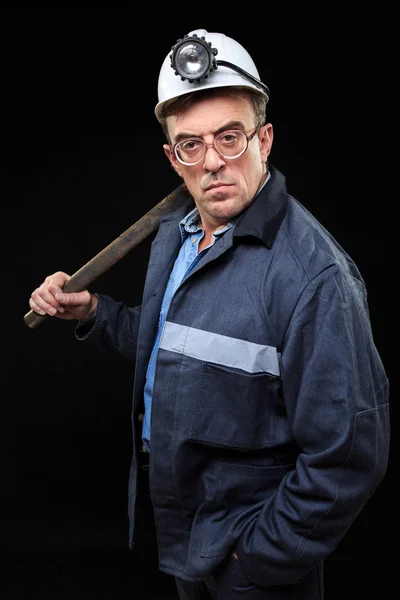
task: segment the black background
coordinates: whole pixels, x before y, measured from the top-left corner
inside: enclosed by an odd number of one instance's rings
[[[317,29],[293,36],[286,28],[257,18],[254,12],[252,26],[196,18],[164,27],[164,15],[157,11],[144,22],[122,6],[93,5],[93,9],[23,9],[2,15],[3,41],[1,68],[2,329],[1,404],[1,531],[0,597],[5,600],[100,598],[175,598],[171,578],[158,573],[152,528],[136,548],[128,551],[127,486],[131,449],[131,393],[133,378],[131,366],[75,342],[72,323],[49,319],[33,331],[23,321],[31,291],[56,269],[72,274],[181,183],[164,156],[162,132],[154,116],[159,68],[172,43],[199,25],[211,31],[222,31],[241,42],[253,56],[262,79],[271,89],[269,116],[276,134],[270,161],[285,174],[290,192],[312,211],[356,261],[367,284],[375,340],[389,376],[395,319],[391,318],[396,281],[392,244],[396,219],[399,123],[396,89],[397,56],[390,30],[390,14],[383,26],[378,22],[346,28],[346,19],[332,32],[322,18]],[[326,564],[327,600],[343,593],[356,596],[391,589],[392,567],[388,543],[394,534],[394,442],[387,477]],[[132,304],[140,303],[150,245],[148,240],[101,277],[92,288]]]

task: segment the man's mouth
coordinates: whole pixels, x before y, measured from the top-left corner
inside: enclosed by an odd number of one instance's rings
[[[233,184],[229,184],[221,182],[215,182],[207,187],[205,191],[209,191],[213,189],[220,188],[229,187]]]

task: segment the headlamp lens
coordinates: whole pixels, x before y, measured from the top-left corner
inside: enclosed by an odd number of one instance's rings
[[[210,58],[206,48],[200,43],[188,42],[184,44],[177,50],[175,58],[175,65],[176,69],[181,76],[187,79],[195,80],[203,77],[208,72],[210,65]]]

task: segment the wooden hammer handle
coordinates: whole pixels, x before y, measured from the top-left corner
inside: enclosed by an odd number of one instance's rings
[[[190,197],[186,185],[182,184],[172,192],[150,210],[130,227],[71,276],[62,289],[67,292],[77,292],[85,290],[88,286],[147,238],[158,228],[161,218],[186,203]],[[40,315],[31,309],[24,317],[24,321],[32,330],[44,321],[48,315]]]

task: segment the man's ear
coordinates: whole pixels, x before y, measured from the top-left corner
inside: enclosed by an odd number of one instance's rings
[[[163,147],[164,151],[170,162],[172,167],[177,174],[181,177],[182,177],[179,161],[176,159],[175,154],[171,152],[170,146],[168,144],[164,144]]]
[[[271,151],[273,140],[273,127],[271,123],[269,123],[260,128],[259,135],[258,135],[260,143],[260,150],[263,162],[267,162],[268,157]]]

